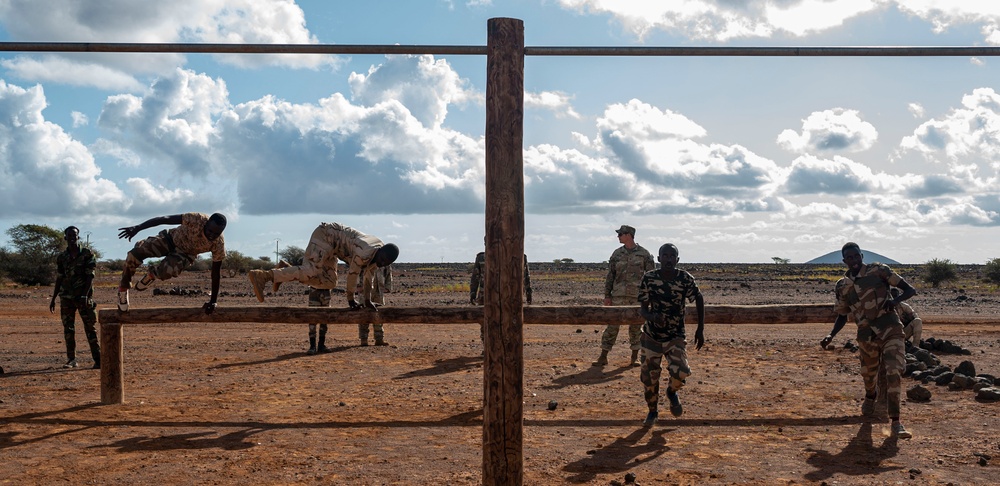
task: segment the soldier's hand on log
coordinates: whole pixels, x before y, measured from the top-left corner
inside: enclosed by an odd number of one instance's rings
[[[833,337],[830,335],[828,335],[822,339],[820,343],[821,347],[825,349],[829,346],[832,341]]]
[[[377,312],[377,307],[372,301],[368,300],[367,299],[364,303],[364,307],[367,308],[374,310]]]
[[[359,310],[362,308],[360,304],[355,300],[351,298],[348,302],[349,306],[351,310]]]
[[[217,306],[217,302],[208,302],[203,305],[203,310],[204,310],[206,314],[212,314],[215,310]]]

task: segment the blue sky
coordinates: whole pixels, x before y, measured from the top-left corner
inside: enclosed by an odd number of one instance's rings
[[[981,263],[1000,256],[995,247],[1000,217],[1000,58],[528,57],[525,64],[525,249],[531,261],[605,261],[618,244],[614,229],[623,223],[638,227],[636,240],[653,252],[661,243],[674,242],[688,262],[770,262],[776,256],[800,263],[837,249],[848,240],[906,264],[943,258],[962,263]],[[0,229],[23,223],[78,226],[107,258],[122,258],[131,245],[117,238],[117,229],[156,216],[192,211],[228,214],[227,246],[250,256],[274,255],[275,246],[305,246],[310,232],[322,221],[341,222],[400,246],[402,262],[471,262],[484,243],[484,56],[307,56],[143,54],[48,54],[0,52]],[[0,0],[0,39],[11,41],[485,45],[487,20],[498,16],[523,19],[527,46],[1000,46],[1000,2],[936,0],[701,0],[664,2],[613,0],[416,0],[384,1],[198,0],[165,2],[50,0],[42,10],[34,0]]]

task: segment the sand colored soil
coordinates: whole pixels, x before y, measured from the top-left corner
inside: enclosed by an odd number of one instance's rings
[[[332,353],[308,356],[306,325],[237,323],[219,324],[134,325],[125,327],[125,405],[100,405],[99,371],[92,369],[81,324],[77,330],[81,368],[66,370],[61,325],[47,307],[52,288],[20,288],[7,282],[0,293],[0,484],[479,484],[482,478],[482,349],[477,325],[387,325],[388,347],[359,347],[356,325],[332,325],[327,341]],[[996,481],[1000,459],[1000,403],[978,402],[973,391],[952,391],[930,384],[931,402],[903,404],[903,418],[914,439],[894,441],[886,421],[865,422],[858,414],[863,392],[856,353],[843,346],[854,336],[852,323],[835,339],[835,350],[822,351],[818,344],[831,324],[707,325],[705,348],[688,352],[694,373],[681,393],[684,416],[672,419],[664,406],[659,424],[647,429],[639,424],[645,413],[638,368],[628,367],[628,344],[620,341],[604,369],[590,366],[599,351],[601,323],[584,326],[525,326],[524,484],[611,484],[634,472],[639,484],[984,484]],[[921,290],[911,303],[925,317],[925,336],[950,339],[973,352],[970,356],[938,354],[945,365],[971,360],[979,372],[1000,375],[1000,293],[978,279],[978,267],[962,267],[960,280],[936,290],[920,282],[918,266],[896,269]],[[708,304],[830,303],[838,266],[695,264],[686,266],[699,281]],[[467,306],[468,264],[398,264],[389,306]],[[537,264],[533,274],[535,305],[596,305],[602,299],[604,268],[598,264]],[[133,294],[133,307],[199,307],[206,299],[209,275],[195,272],[156,286],[196,295]],[[289,283],[262,305],[253,298],[244,275],[224,279],[220,306],[306,305],[305,286]],[[98,278],[99,307],[113,308],[116,276],[107,271]],[[343,294],[335,294],[333,306],[345,306]],[[904,391],[916,382],[904,378]]]

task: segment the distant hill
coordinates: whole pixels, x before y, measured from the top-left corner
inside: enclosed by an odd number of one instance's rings
[[[816,258],[805,263],[808,264],[843,264],[843,258],[840,250],[837,250]],[[900,262],[894,260],[869,250],[861,249],[865,263],[871,263],[880,262],[889,265],[900,265]]]

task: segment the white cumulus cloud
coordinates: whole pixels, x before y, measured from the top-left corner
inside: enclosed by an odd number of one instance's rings
[[[878,137],[878,132],[872,124],[864,121],[858,111],[840,108],[811,113],[803,122],[801,133],[789,129],[782,132],[777,139],[778,145],[787,150],[800,153],[849,152],[857,152],[867,150],[874,144]]]

